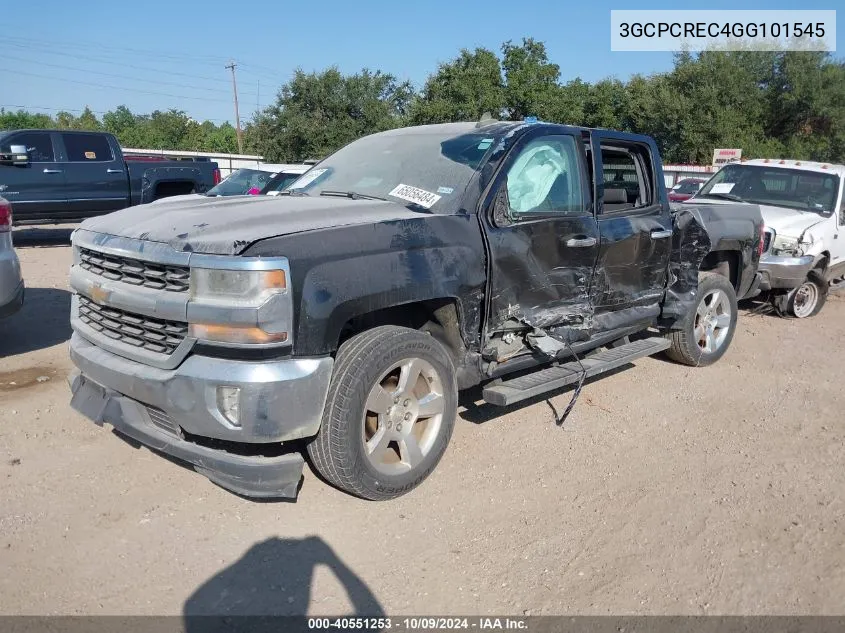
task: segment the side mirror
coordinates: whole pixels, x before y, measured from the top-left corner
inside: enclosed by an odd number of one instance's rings
[[[9,153],[0,153],[0,165],[21,166],[25,166],[29,164],[30,158],[25,145],[11,145]]]

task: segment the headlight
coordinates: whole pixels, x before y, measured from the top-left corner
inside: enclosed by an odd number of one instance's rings
[[[188,307],[189,336],[207,342],[235,345],[272,345],[290,342],[292,322],[292,302],[288,289],[288,271],[286,259],[283,267],[265,268],[266,260],[255,265],[262,265],[261,269],[240,268],[232,269],[191,267],[190,300]]]
[[[772,251],[775,255],[790,256],[800,256],[804,254],[797,238],[783,236],[777,235],[774,240],[772,247]]]
[[[261,304],[272,294],[286,291],[287,282],[285,270],[227,270],[192,268],[190,284],[192,301],[197,301],[226,304],[232,306],[256,306]]]

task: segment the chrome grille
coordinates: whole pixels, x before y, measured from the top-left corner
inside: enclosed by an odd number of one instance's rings
[[[189,288],[190,271],[188,266],[167,265],[99,252],[84,248],[79,248],[80,259],[79,266],[97,275],[108,279],[115,280],[138,286],[142,286],[159,290],[178,292],[187,292]]]
[[[183,322],[159,319],[100,305],[79,294],[79,319],[90,327],[106,336],[119,342],[158,353],[169,355],[180,345],[187,335],[188,324]]]

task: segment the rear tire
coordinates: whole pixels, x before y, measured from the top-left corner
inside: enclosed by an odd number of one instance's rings
[[[706,366],[714,363],[720,359],[730,346],[735,331],[738,313],[737,300],[734,288],[726,277],[717,273],[703,272],[699,274],[699,281],[695,306],[682,321],[679,329],[674,330],[667,335],[671,344],[666,353],[671,360],[690,366]]]
[[[429,476],[445,452],[453,430],[457,413],[457,393],[456,374],[450,357],[445,348],[430,335],[411,329],[393,326],[382,326],[358,334],[341,345],[337,354],[320,431],[307,449],[314,468],[331,484],[353,495],[372,500],[387,500],[409,492]]]

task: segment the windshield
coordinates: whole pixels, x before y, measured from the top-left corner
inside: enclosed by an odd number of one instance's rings
[[[733,164],[725,167],[712,177],[701,190],[697,197],[720,197],[750,203],[784,207],[827,215],[833,212],[838,192],[838,176],[811,171],[752,165],[739,165]]]
[[[429,209],[437,213],[451,213],[457,211],[461,197],[473,174],[497,140],[490,133],[470,128],[463,133],[450,126],[436,126],[431,130],[400,131],[364,137],[348,145],[318,164],[293,184],[289,189],[306,192],[310,195],[335,195],[339,192],[388,199],[411,207]]]
[[[248,169],[238,169],[233,172],[224,180],[209,190],[206,195],[211,196],[221,196],[244,195],[248,194],[252,189],[261,190],[274,175],[274,173],[270,172]]]
[[[262,194],[266,194],[272,191],[280,191],[285,189],[299,178],[302,174],[298,173],[280,172],[268,181],[261,191]]]

